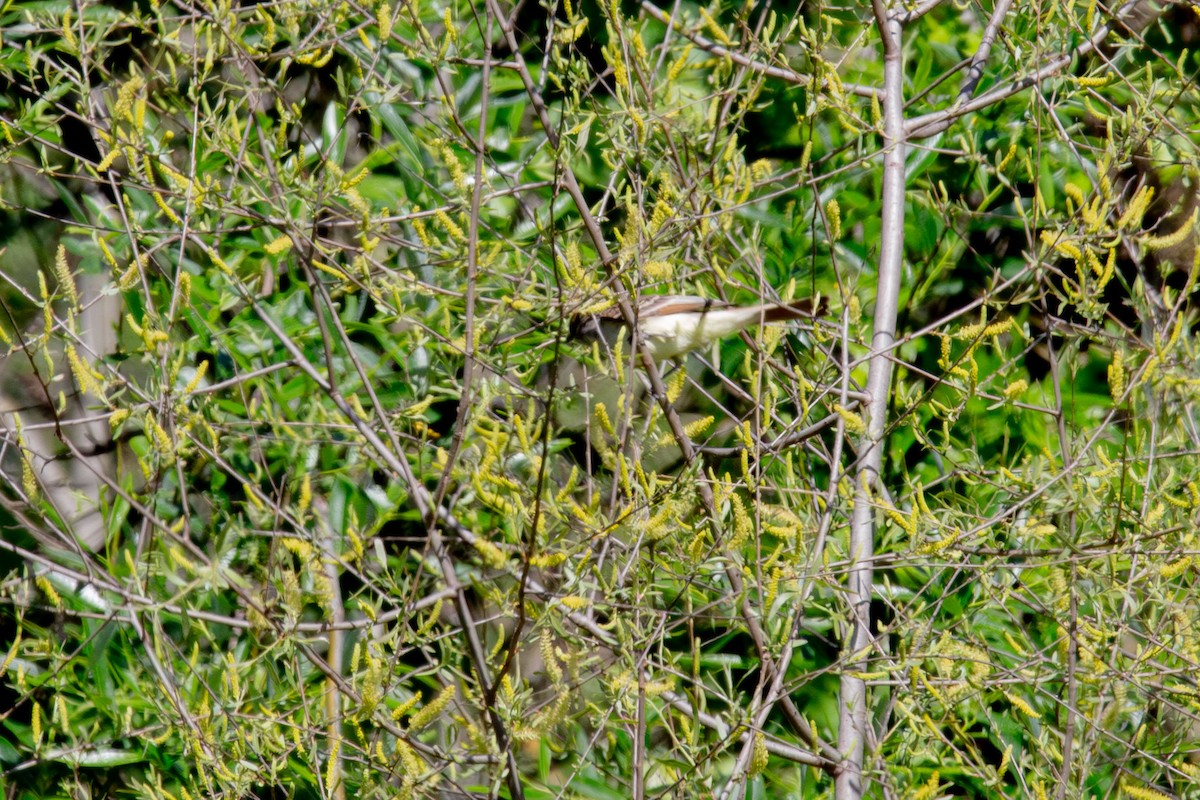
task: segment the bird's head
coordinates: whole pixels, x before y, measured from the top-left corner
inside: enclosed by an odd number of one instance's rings
[[[569,335],[571,339],[588,343],[601,340],[603,338],[599,319],[595,314],[582,312],[573,314],[570,320]]]

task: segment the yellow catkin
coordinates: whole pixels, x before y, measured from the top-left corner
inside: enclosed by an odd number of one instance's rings
[[[340,762],[339,757],[340,746],[341,742],[338,738],[331,741],[325,778],[327,785],[334,785],[340,783],[338,776],[338,771]]]
[[[1119,403],[1123,396],[1125,388],[1125,376],[1122,353],[1119,350],[1114,352],[1112,361],[1107,370],[1107,375],[1110,386],[1110,394],[1114,403]]]
[[[1118,220],[1116,226],[1118,230],[1129,230],[1140,226],[1145,213],[1154,195],[1153,187],[1143,186],[1131,199],[1125,211]]]
[[[37,499],[37,477],[34,473],[34,466],[30,463],[28,454],[24,458],[20,459],[20,486],[25,490],[25,498],[31,501]]]
[[[1005,398],[1010,400],[1014,400],[1022,396],[1028,390],[1028,382],[1022,379],[1018,379],[1007,386],[1003,391]]]
[[[664,282],[669,280],[673,274],[673,268],[670,262],[659,260],[647,262],[643,267],[643,272],[651,281],[658,282]]]
[[[36,584],[52,605],[56,608],[62,608],[62,598],[50,581],[44,574],[35,579]]]
[[[79,297],[72,273],[67,262],[65,246],[60,243],[57,249],[55,262],[56,274],[59,285],[59,289],[65,293],[73,308],[77,308],[79,304]]]
[[[332,276],[343,282],[349,282],[349,277],[343,272],[318,260],[314,259],[311,263],[315,268]]]
[[[433,700],[411,716],[409,726],[410,730],[420,730],[442,714],[453,700],[456,694],[456,688],[455,684],[449,684]]]
[[[174,210],[170,208],[162,197],[158,192],[151,192],[153,198],[160,211],[173,223],[178,225],[182,222]]]
[[[685,433],[690,439],[694,439],[706,432],[715,421],[715,417],[711,415],[710,415],[687,424],[684,429]]]
[[[291,238],[287,236],[281,236],[264,245],[264,251],[269,255],[278,255],[291,249],[293,245]]]
[[[208,361],[201,361],[195,370],[193,376],[185,386],[183,394],[188,395],[194,393],[206,374],[208,366]]]
[[[1000,764],[997,770],[997,777],[1002,778],[1005,774],[1010,763],[1011,763],[1012,745],[1010,744],[1005,750],[1002,756]]]
[[[507,565],[507,559],[502,550],[492,543],[481,538],[474,541],[473,546],[487,565],[496,569],[501,569]]]
[[[842,222],[840,208],[836,198],[832,198],[826,203],[825,212],[829,227],[829,236],[831,240],[836,240],[841,238],[841,226]]]
[[[33,701],[31,711],[31,720],[30,725],[34,748],[35,750],[41,747],[43,735],[41,705]]]
[[[1190,566],[1194,563],[1194,556],[1186,556],[1169,564],[1163,566],[1158,570],[1161,577],[1169,579],[1177,577],[1187,571]]]
[[[141,276],[143,265],[140,259],[136,259],[130,262],[129,266],[117,279],[118,288],[122,291],[127,291],[133,287]]]
[[[689,57],[692,51],[692,45],[688,44],[682,51],[680,56],[672,63],[668,70],[667,77],[667,83],[669,84],[675,81],[687,65]]]
[[[754,531],[753,521],[746,509],[740,495],[734,494],[730,497],[734,520],[733,534],[728,543],[729,549],[736,549],[749,539]]]
[[[1143,239],[1142,243],[1147,250],[1154,252],[1172,248],[1182,243],[1191,234],[1195,226],[1200,209],[1196,209],[1188,219],[1174,232],[1161,236],[1150,236]]]
[[[132,122],[132,107],[134,97],[144,84],[142,77],[136,74],[119,87],[116,101],[113,108],[113,117],[122,118]]]
[[[1018,145],[1016,141],[1013,141],[1010,146],[1007,152],[1002,159],[997,165],[996,169],[998,173],[1003,171],[1011,162],[1017,153],[1018,149]]]
[[[731,45],[733,42],[724,29],[709,13],[702,5],[699,11],[706,27],[715,40],[726,46]]]
[[[1122,792],[1135,800],[1171,800],[1170,795],[1146,787],[1138,786],[1128,783],[1122,784]]]
[[[850,432],[857,435],[865,434],[866,428],[865,423],[860,415],[843,407],[839,404],[834,406],[834,410],[843,421]]]
[[[686,371],[680,367],[671,378],[667,386],[667,398],[669,402],[674,403],[678,400],[686,385],[687,377]]]
[[[615,429],[607,411],[606,405],[602,402],[597,402],[594,407],[593,415],[597,423],[604,432],[611,436],[615,436]]]
[[[450,217],[442,208],[435,211],[435,217],[440,224],[450,235],[454,239],[460,241],[465,238],[462,228],[455,222]]]
[[[929,800],[934,797],[939,793],[940,785],[940,773],[936,770],[931,773],[929,778],[912,796],[914,800]]]
[[[98,173],[103,173],[110,169],[121,153],[120,147],[113,146],[97,165],[96,169]]]
[[[78,354],[73,345],[67,345],[66,354],[71,371],[80,390],[85,393],[99,396],[101,392],[98,382],[93,372]]]
[[[1012,693],[1006,691],[1004,694],[1011,704],[1015,708],[1025,715],[1033,719],[1041,719],[1041,714],[1034,709],[1029,703],[1022,698]]]
[[[755,734],[751,759],[748,769],[749,776],[752,777],[762,774],[767,768],[769,761],[769,753],[766,746],[765,736],[760,732]]]
[[[916,527],[903,513],[896,509],[888,507],[884,509],[885,515],[906,532],[911,535],[916,534]]]
[[[376,23],[378,27],[381,42],[386,41],[390,38],[392,32],[393,22],[393,18],[392,9],[388,0],[382,0],[376,10]]]

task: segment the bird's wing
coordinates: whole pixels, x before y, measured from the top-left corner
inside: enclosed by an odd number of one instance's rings
[[[672,295],[647,295],[640,298],[636,310],[639,317],[645,318],[677,313],[692,313],[730,307],[729,302],[696,296]],[[619,307],[614,305],[596,312],[594,315],[602,318],[623,320]]]

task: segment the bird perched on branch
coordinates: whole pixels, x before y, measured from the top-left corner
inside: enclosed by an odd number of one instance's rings
[[[825,303],[810,298],[786,303],[763,303],[751,305],[735,305],[724,301],[685,295],[648,295],[640,298],[634,307],[638,333],[655,360],[672,358],[704,347],[755,325],[814,317],[821,312]],[[594,312],[579,312],[572,317],[570,331],[571,337],[585,342],[602,341],[613,347],[623,338],[627,348],[631,343],[629,327],[618,306],[614,305]]]

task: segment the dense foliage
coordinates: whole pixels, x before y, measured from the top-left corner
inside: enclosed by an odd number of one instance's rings
[[[902,23],[904,174],[884,175],[886,92],[878,19],[869,7],[759,3],[429,2],[13,2],[0,9],[0,302],[0,630],[0,778],[7,797],[819,797],[848,769],[845,681],[866,681],[863,780],[839,796],[1191,796],[1200,751],[1197,571],[1200,475],[1196,322],[1200,17],[1192,6],[922,2],[885,11]],[[664,292],[748,302],[822,296],[829,308],[815,323],[764,326],[673,363],[646,366],[636,351],[585,345],[568,336],[571,315]],[[886,180],[903,181],[903,267],[895,343],[880,336],[881,191]],[[879,471],[860,468],[869,443],[866,377],[883,359],[893,368]],[[850,547],[853,507],[871,507],[873,553]],[[851,572],[869,580],[870,620],[846,596]],[[871,626],[867,650],[849,647],[854,624]]]

